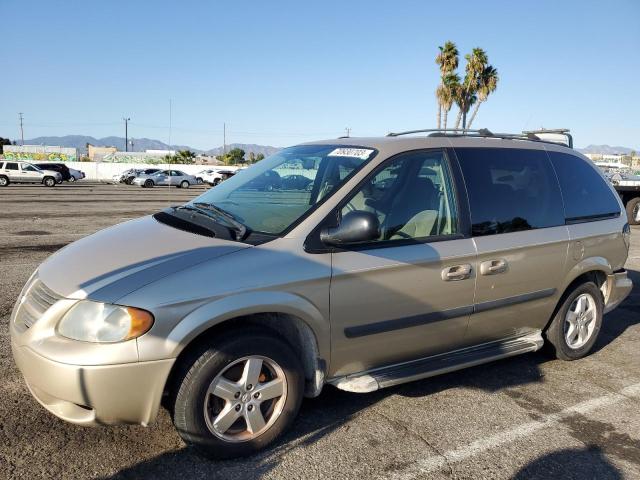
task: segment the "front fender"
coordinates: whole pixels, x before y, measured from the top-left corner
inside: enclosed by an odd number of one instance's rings
[[[138,344],[140,359],[176,358],[189,343],[206,330],[225,321],[247,315],[263,313],[282,313],[297,317],[308,325],[315,335],[320,357],[329,360],[330,356],[330,325],[316,306],[303,297],[288,292],[270,291],[253,291],[224,297],[200,306],[188,314],[177,324],[173,328],[165,338],[156,337],[146,339]]]

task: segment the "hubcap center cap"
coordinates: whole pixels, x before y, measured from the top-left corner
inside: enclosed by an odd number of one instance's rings
[[[251,398],[251,394],[249,393],[245,393],[241,396],[241,400],[243,403],[247,403]]]

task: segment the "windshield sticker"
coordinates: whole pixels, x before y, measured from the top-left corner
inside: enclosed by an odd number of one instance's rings
[[[352,157],[359,158],[366,161],[374,150],[370,149],[356,148],[337,148],[327,155],[329,156],[348,157]]]

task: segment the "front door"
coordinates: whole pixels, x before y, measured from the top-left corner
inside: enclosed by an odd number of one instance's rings
[[[463,237],[458,218],[459,207],[448,160],[443,150],[427,150],[401,154],[385,162],[343,202],[339,210],[342,216],[353,210],[365,210],[376,214],[381,223],[381,234],[375,241],[334,252],[332,256],[332,276],[330,294],[332,348],[331,376],[339,376],[439,353],[461,346],[473,303],[476,253],[472,239]]]
[[[478,252],[476,290],[474,312],[470,319],[466,342],[474,344],[505,338],[541,329],[546,325],[561,294],[556,288],[562,281],[566,261],[569,238],[564,216],[562,198],[557,180],[545,150],[499,148],[458,148],[456,152],[468,193],[473,235]]]
[[[21,182],[38,183],[42,182],[43,176],[42,172],[33,166],[25,163],[20,164],[21,170],[20,178],[21,177]]]

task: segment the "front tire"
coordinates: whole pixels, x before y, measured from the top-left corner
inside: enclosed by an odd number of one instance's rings
[[[596,341],[602,325],[603,313],[603,302],[602,293],[594,282],[586,282],[578,286],[564,296],[561,305],[547,330],[546,335],[552,347],[557,358],[569,361],[583,358],[589,353]]]
[[[626,209],[628,220],[629,225],[636,225],[640,224],[640,197],[636,197],[628,201],[626,205]]]
[[[73,176],[72,175],[69,179],[69,182],[76,182],[76,178]]]
[[[173,421],[181,437],[208,457],[219,459],[245,456],[263,449],[274,441],[292,424],[300,407],[304,388],[304,376],[298,359],[289,344],[267,331],[258,330],[245,333],[238,331],[230,332],[211,345],[206,345],[196,350],[184,360],[182,374],[178,376],[175,386],[176,391],[173,404]]]
[[[143,186],[147,188],[152,188],[154,185],[154,181],[149,179],[145,181]]]
[[[56,180],[52,177],[45,177],[43,180],[43,184],[48,187],[54,187],[56,184]]]
[[[187,181],[185,180],[180,183],[180,188],[187,189],[190,187],[190,183]]]

